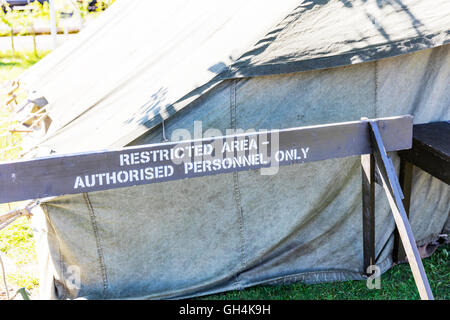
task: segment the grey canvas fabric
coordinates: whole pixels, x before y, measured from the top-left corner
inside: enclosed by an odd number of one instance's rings
[[[279,168],[277,175],[263,176],[259,170],[60,197],[46,203],[33,217],[43,271],[40,290],[43,298],[129,299],[149,299],[184,298],[243,288],[259,284],[299,281],[310,283],[364,278],[362,264],[361,171],[358,156]],[[194,121],[202,121],[203,130],[210,128],[225,130],[230,128],[255,129],[283,128],[377,117],[412,114],[416,123],[450,119],[448,85],[450,78],[450,47],[446,45],[392,58],[338,68],[224,81],[166,121],[165,134],[169,138],[178,127],[194,132]],[[414,174],[410,219],[415,237],[419,244],[435,239],[446,229],[450,206],[450,187],[416,168]],[[394,223],[383,189],[376,187],[376,238],[377,264],[383,272],[392,266],[392,254]],[[162,127],[157,127],[133,142],[137,144],[162,142]],[[70,285],[75,265],[81,272],[81,290]],[[394,163],[398,168],[398,157],[392,152]]]
[[[241,77],[284,73],[320,69],[359,63],[403,54],[448,43],[449,39],[449,24],[443,12],[450,12],[450,3],[433,3],[437,6],[432,9],[429,2],[417,0],[413,1],[388,0],[368,1],[304,1],[252,48],[237,60],[223,77]]]

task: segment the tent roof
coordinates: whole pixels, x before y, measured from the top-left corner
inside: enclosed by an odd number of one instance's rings
[[[56,50],[33,67],[21,78],[30,88],[43,94],[49,102],[48,108],[53,122],[53,131],[39,145],[59,153],[66,153],[126,145],[176,112],[225,79],[286,73],[341,66],[380,59],[448,43],[450,38],[448,19],[450,12],[450,3],[445,0],[437,0],[432,3],[418,0],[322,0],[304,1],[286,0],[277,2],[256,0],[198,1],[176,0],[165,2],[129,0],[119,0],[97,21],[79,34],[77,39]]]
[[[450,2],[446,1],[429,2],[425,1],[377,0],[341,1],[316,0],[318,1],[304,1],[252,48],[233,64],[229,77],[246,77],[295,72],[341,66],[385,58],[433,47],[448,43],[450,38],[450,23],[448,18],[450,13]]]

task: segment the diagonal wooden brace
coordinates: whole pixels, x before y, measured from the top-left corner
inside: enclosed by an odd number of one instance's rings
[[[395,170],[391,160],[388,156],[382,140],[378,125],[376,121],[370,121],[370,136],[372,144],[372,150],[375,160],[376,167],[384,189],[387,196],[396,225],[412,271],[415,282],[422,300],[434,300],[433,296],[421,259],[402,201],[403,195]]]

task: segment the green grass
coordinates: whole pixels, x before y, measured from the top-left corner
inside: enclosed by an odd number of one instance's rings
[[[19,288],[24,287],[32,292],[38,285],[38,279],[36,274],[28,266],[38,263],[35,248],[35,244],[30,221],[25,217],[21,217],[6,228],[0,231],[0,254],[5,258],[12,262],[17,267],[13,270],[7,268],[7,280],[9,284]],[[47,54],[49,52],[41,52],[37,55],[32,52],[18,52],[4,51],[0,53],[0,84],[5,81],[14,79]],[[0,151],[12,145],[20,143],[21,137],[19,133],[14,133],[0,138]],[[10,124],[3,121],[9,117],[10,112],[2,104],[0,107],[0,134],[6,133]],[[0,160],[8,160],[16,158],[21,148],[11,150],[2,154]],[[21,206],[23,203],[0,204],[0,213],[4,213]],[[1,281],[0,289],[3,289],[3,281]],[[18,98],[20,100],[20,92]]]
[[[297,283],[289,285],[265,286],[256,286],[240,291],[231,291],[220,294],[207,296],[200,299],[211,300],[260,300],[264,299],[273,300],[384,300],[416,300],[420,299],[410,268],[408,264],[402,264],[393,267],[381,276],[380,281],[381,285],[380,289],[368,289],[366,285],[366,281],[350,281],[329,283],[311,284],[307,284]],[[450,299],[450,280],[449,245],[440,247],[430,258],[423,259],[423,263],[427,274],[434,297],[438,300],[446,300]]]
[[[19,288],[23,288],[27,289],[30,293],[33,293],[35,289],[36,290],[39,285],[39,279],[36,275],[21,271],[17,272],[15,272],[7,274],[7,281],[14,284]]]
[[[17,52],[14,53],[10,50],[6,51],[0,51],[0,82],[14,79],[31,66],[37,62],[47,54],[50,52],[44,51],[40,52],[36,55],[33,51],[29,51]]]
[[[7,270],[7,282],[17,287],[24,287],[29,290],[33,291],[38,286],[39,282],[36,272],[32,272],[27,266],[36,265],[37,261],[37,257],[35,248],[35,244],[30,221],[25,217],[21,217],[6,228],[0,231],[0,251],[3,257],[6,257],[16,265],[16,270]]]
[[[16,263],[21,265],[30,263],[36,260],[35,245],[31,225],[26,216],[19,218],[6,228],[0,231],[0,251],[13,257]]]

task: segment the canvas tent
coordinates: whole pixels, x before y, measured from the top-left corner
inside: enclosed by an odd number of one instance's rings
[[[34,95],[46,97],[50,121],[44,136],[34,138],[26,157],[68,153],[158,142],[175,137],[179,129],[186,129],[193,138],[211,129],[225,133],[227,129],[276,129],[407,114],[413,114],[415,124],[450,119],[450,63],[449,3],[398,0],[239,1],[170,1],[166,2],[119,0],[92,25],[30,69],[20,80]],[[59,197],[47,201],[34,211],[33,219],[41,270],[40,293],[42,298],[157,298],[184,298],[269,283],[334,281],[365,278],[362,262],[361,172],[359,157],[282,167],[276,175],[261,175],[258,170]],[[449,230],[450,190],[447,185],[416,168],[414,175],[410,219],[418,245],[430,243]],[[383,272],[392,267],[394,220],[380,188],[376,192],[376,236],[377,264]],[[75,269],[80,271],[81,287],[71,285]]]

